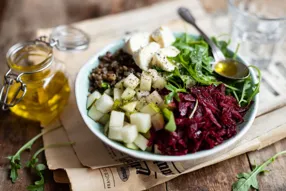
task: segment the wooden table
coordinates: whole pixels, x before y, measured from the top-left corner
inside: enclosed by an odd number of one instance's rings
[[[17,42],[34,38],[34,31],[38,28],[52,27],[61,24],[65,24],[109,14],[115,13],[148,5],[162,0],[111,0],[99,1],[101,0],[90,1],[66,0],[51,0],[47,1],[27,0],[0,0],[0,58],[2,61],[0,65],[0,77],[6,72],[5,57],[6,52],[10,46]],[[157,186],[149,190],[159,191],[192,190],[205,191],[209,190],[220,191],[230,190],[232,184],[236,178],[236,174],[243,171],[249,171],[251,168],[250,162],[256,161],[258,164],[264,161],[275,153],[282,150],[286,150],[286,139],[281,141],[262,150],[245,154],[203,169],[181,176],[166,183]],[[38,123],[25,120],[15,116],[9,112],[0,111],[0,191],[26,190],[24,189],[34,180],[34,176],[28,170],[21,170],[19,173],[20,179],[14,184],[8,179],[9,173],[9,164],[6,156],[13,154],[27,141],[40,132],[40,127]],[[261,190],[270,191],[286,190],[285,177],[284,179],[279,176],[280,172],[286,170],[286,157],[280,159],[269,167],[272,172],[268,175],[259,177],[260,187]],[[45,175],[46,177],[46,185],[45,190],[69,190],[69,185],[54,183],[51,172],[47,171]],[[33,147],[32,152],[44,145],[39,140]],[[204,0],[203,3],[209,9],[213,7],[210,0]],[[30,152],[25,152],[22,156],[23,162],[31,156]],[[45,160],[43,155],[40,160]],[[224,0],[219,1],[224,3]]]

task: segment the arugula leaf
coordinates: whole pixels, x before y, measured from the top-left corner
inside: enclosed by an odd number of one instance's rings
[[[180,92],[182,92],[186,93],[186,89],[182,88],[178,88],[169,83],[166,86],[165,84],[165,88],[169,90],[170,92],[166,97],[165,95],[165,100],[166,104],[170,103],[174,97],[177,101],[181,101],[179,99],[178,93]]]
[[[239,106],[242,106],[249,105],[253,99],[254,96],[259,92],[261,80],[261,73],[259,69],[255,66],[252,66],[252,65],[248,67],[250,67],[254,68],[257,72],[258,76],[258,81],[256,84],[252,84],[252,80],[251,76],[243,80],[238,80],[232,83],[228,84],[225,83],[226,87],[232,90],[231,92],[237,100],[239,104]]]
[[[232,186],[232,191],[248,191],[251,187],[257,190],[259,189],[259,187],[257,179],[257,175],[266,171],[264,168],[273,162],[274,162],[277,157],[281,155],[286,154],[286,151],[283,151],[276,154],[272,157],[267,160],[267,161],[260,165],[256,166],[255,167],[251,172],[247,173],[240,173],[237,175],[237,179],[238,179]]]
[[[180,50],[180,54],[175,57],[169,59],[173,59],[173,62],[181,63],[180,64],[183,69],[180,70],[180,73],[186,71],[187,75],[189,75],[192,79],[200,84],[204,85],[217,84],[217,81],[213,74],[213,71],[210,63],[214,60],[213,59],[209,53],[209,46],[204,40],[191,38],[187,38],[188,34],[186,34],[181,37],[177,38],[176,42],[172,45],[174,46]]]
[[[176,57],[168,58],[174,63],[176,63],[176,69],[172,72],[166,74],[166,78],[167,82],[179,89],[186,89],[197,84],[198,85],[212,85],[210,84],[218,85],[222,83],[226,86],[226,92],[234,96],[240,106],[245,106],[250,104],[254,97],[259,91],[261,76],[259,69],[254,66],[249,66],[257,70],[258,75],[259,79],[258,83],[252,85],[252,80],[251,76],[243,80],[228,80],[220,77],[213,72],[212,63],[214,61],[208,44],[201,37],[195,38],[190,36],[185,33],[177,38],[173,45],[181,51]],[[226,41],[220,40],[214,37],[212,37],[213,42],[221,49],[226,58],[236,59],[239,46],[238,44],[234,53],[232,53],[227,49],[231,41],[230,40]],[[165,97],[165,101],[170,101],[173,97],[177,97],[176,91],[170,90],[171,92]]]
[[[69,142],[65,143],[61,143],[53,144],[47,146],[40,149],[36,152],[34,154],[31,159],[27,162],[26,166],[35,170],[35,172],[40,178],[40,180],[35,181],[34,184],[27,186],[27,190],[32,191],[44,191],[44,179],[43,172],[46,168],[46,165],[42,164],[41,163],[37,164],[38,162],[38,158],[37,158],[40,153],[47,149],[51,148],[55,148],[64,146],[68,146],[74,144],[74,142]]]
[[[236,59],[238,51],[240,47],[240,44],[237,44],[234,54],[232,58],[232,59]]]
[[[15,183],[18,177],[18,171],[21,167],[20,156],[23,151],[27,150],[31,150],[31,148],[35,141],[43,135],[47,133],[55,130],[63,126],[57,126],[59,127],[51,128],[47,129],[43,131],[39,134],[34,137],[25,144],[17,151],[15,155],[6,157],[10,160],[11,171],[10,169],[10,177],[13,183]]]
[[[165,103],[168,104],[171,102],[172,102],[173,98],[175,94],[175,92],[170,92],[169,94],[165,96]]]
[[[253,68],[257,71],[258,75],[258,81],[254,86],[252,94],[251,93],[247,100],[247,102],[249,105],[255,95],[259,93],[260,89],[261,77],[261,71],[256,66],[250,65],[252,66],[248,66]]]
[[[211,37],[211,39],[216,45],[223,53],[227,58],[231,58],[232,56],[228,49],[228,45],[229,46],[231,42],[230,38],[228,41],[218,41],[215,37]]]
[[[242,102],[243,103],[247,103],[247,100],[245,100],[246,94],[246,89],[247,91],[250,87],[251,89],[251,80],[247,79],[244,81],[244,82],[241,94],[241,96],[238,102],[241,107]]]
[[[38,164],[35,169],[36,169],[36,173],[40,178],[40,180],[36,181],[35,181],[34,185],[31,185],[27,186],[27,190],[32,191],[44,191],[44,178],[42,170],[43,172],[46,168],[47,167],[43,164]]]

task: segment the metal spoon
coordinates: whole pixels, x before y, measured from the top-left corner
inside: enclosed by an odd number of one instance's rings
[[[213,65],[214,71],[219,75],[229,79],[235,79],[235,80],[248,78],[249,74],[250,74],[249,69],[245,64],[233,59],[226,59],[223,53],[208,36],[199,28],[195,22],[195,18],[193,17],[188,9],[183,7],[178,8],[178,13],[181,17],[183,19],[187,22],[195,27],[199,32],[204,39],[209,45],[211,48],[213,56],[215,61]]]

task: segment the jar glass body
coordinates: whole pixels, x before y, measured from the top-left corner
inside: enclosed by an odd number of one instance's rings
[[[67,103],[70,92],[70,88],[68,78],[65,69],[65,65],[61,62],[55,59],[51,47],[43,47],[46,45],[26,45],[30,47],[23,47],[27,50],[23,53],[22,51],[20,56],[15,52],[11,55],[7,55],[7,60],[8,64],[12,70],[17,68],[17,71],[24,72],[21,76],[21,81],[26,85],[26,93],[21,101],[12,107],[10,107],[10,110],[17,115],[30,120],[40,121],[41,125],[46,125],[59,115]],[[12,100],[15,95],[15,93],[21,84],[19,83],[12,84],[8,93],[8,100]],[[40,51],[36,50],[40,48]],[[19,93],[17,96],[21,96]]]

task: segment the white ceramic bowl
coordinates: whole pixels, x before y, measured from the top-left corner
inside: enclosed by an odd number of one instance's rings
[[[106,137],[103,132],[103,127],[90,118],[87,114],[86,104],[87,100],[88,91],[89,83],[88,76],[94,67],[96,67],[99,63],[98,57],[105,54],[108,50],[113,53],[117,50],[123,47],[125,41],[121,40],[107,46],[100,51],[95,55],[89,59],[87,63],[83,65],[78,74],[75,85],[75,91],[78,108],[80,112],[83,119],[90,130],[100,139],[105,143],[118,150],[136,158],[148,160],[159,161],[184,161],[188,160],[205,161],[223,153],[231,150],[243,137],[249,129],[253,122],[257,112],[258,106],[258,94],[254,98],[254,102],[246,114],[244,118],[244,122],[238,126],[237,134],[233,137],[225,141],[221,144],[211,149],[197,152],[180,156],[173,156],[161,155],[143,151],[137,150],[132,150],[125,147],[121,144]],[[251,67],[250,69],[251,75],[256,83],[257,80],[256,76]]]

